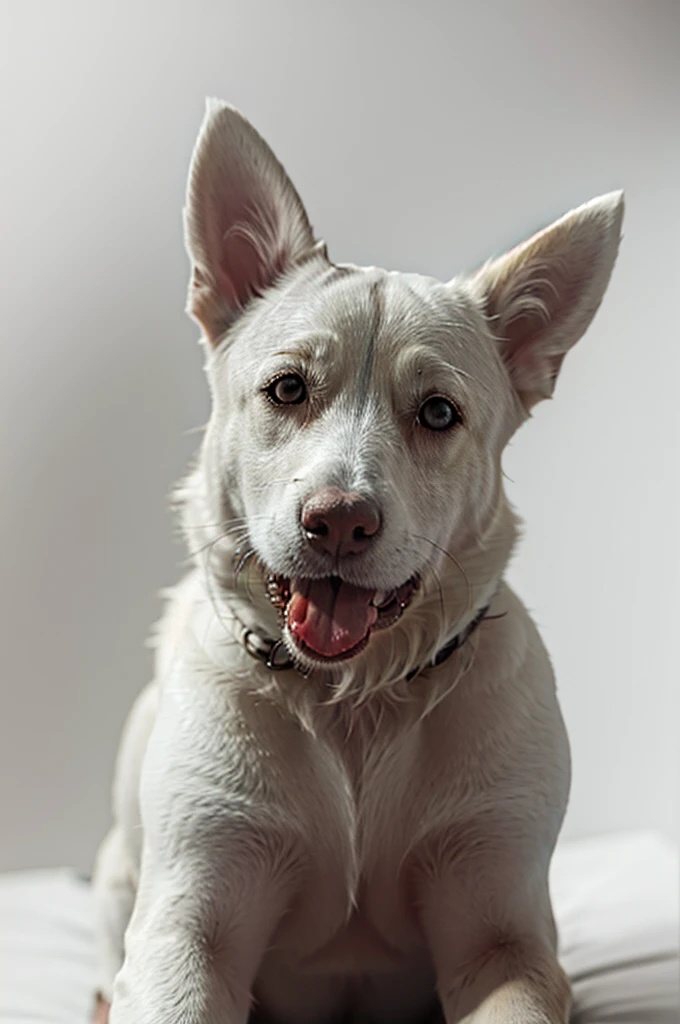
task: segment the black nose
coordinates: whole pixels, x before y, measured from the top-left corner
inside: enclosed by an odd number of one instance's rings
[[[301,523],[311,546],[335,557],[363,553],[381,528],[380,512],[375,502],[355,492],[345,492],[337,488],[328,487],[314,494],[304,503],[301,513]]]

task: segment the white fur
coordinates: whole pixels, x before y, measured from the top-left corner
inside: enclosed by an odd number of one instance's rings
[[[561,358],[587,327],[602,297],[617,252],[622,210],[620,193],[591,202],[472,277],[447,283],[370,268],[336,268],[329,262],[284,171],[254,129],[232,107],[211,103],[194,154],[187,207],[187,241],[193,264],[190,310],[203,326],[213,410],[197,466],[180,491],[186,535],[197,566],[172,595],[158,635],[157,677],[136,703],[121,748],[114,802],[115,823],[97,862],[101,991],[112,1003],[112,1024],[244,1023],[253,1004],[280,1024],[322,1024],[346,1009],[358,1020],[393,1024],[426,1016],[438,994],[447,1024],[565,1024],[569,988],[558,966],[546,876],[569,790],[569,754],[549,660],[532,621],[502,578],[516,538],[516,521],[503,492],[500,464],[503,448],[536,399],[551,393]],[[363,554],[348,556],[331,570],[359,586],[389,589],[420,572],[422,587],[397,625],[374,634],[363,653],[332,667],[299,658],[302,671],[270,672],[234,639],[244,625],[275,637],[281,628],[263,589],[266,572],[317,577],[331,572],[327,557],[310,547],[298,522],[303,501],[328,485],[360,492],[379,504],[385,526]],[[277,372],[293,369],[305,375],[314,394],[309,407],[272,407],[261,391]],[[463,411],[463,424],[441,435],[416,424],[418,406],[431,392],[452,397]],[[489,616],[456,653],[438,668],[425,667],[437,650],[492,599]]]

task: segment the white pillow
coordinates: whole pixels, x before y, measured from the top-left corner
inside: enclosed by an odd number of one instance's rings
[[[653,832],[615,834],[558,844],[551,870],[551,888],[560,937],[560,959],[574,986],[574,1024],[601,1024],[613,1022],[636,1024],[677,1024],[680,1019],[680,881],[678,856],[672,844]]]
[[[89,885],[67,869],[16,872],[0,875],[0,1024],[86,1024],[91,1017],[95,979],[95,964],[92,923],[93,900]]]

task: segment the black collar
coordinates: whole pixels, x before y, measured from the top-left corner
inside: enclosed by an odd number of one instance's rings
[[[445,645],[437,651],[433,658],[425,665],[408,673],[406,677],[409,681],[425,669],[438,666],[445,662],[454,652],[464,645],[471,635],[486,617],[490,609],[493,597],[491,601],[479,611],[469,623]]]
[[[247,653],[264,664],[269,671],[283,671],[297,668],[281,638],[275,640],[261,635],[241,624],[232,609],[235,621],[240,625],[240,630],[236,637]],[[487,605],[481,608],[470,622],[438,651],[430,661],[408,673],[405,679],[409,681],[428,668],[440,666],[457,650],[465,644],[471,635],[487,616],[497,590]]]

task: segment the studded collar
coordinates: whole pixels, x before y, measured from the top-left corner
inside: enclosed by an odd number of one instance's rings
[[[275,672],[295,669],[296,665],[289,653],[282,638],[275,639],[251,629],[241,622],[233,609],[230,609],[237,627],[235,631],[235,638],[249,655],[264,664],[267,669]],[[465,644],[472,634],[486,618],[497,592],[496,591],[489,602],[481,608],[465,627],[435,653],[431,660],[407,674],[406,679],[410,680],[427,668],[436,667],[442,664],[457,650]]]

